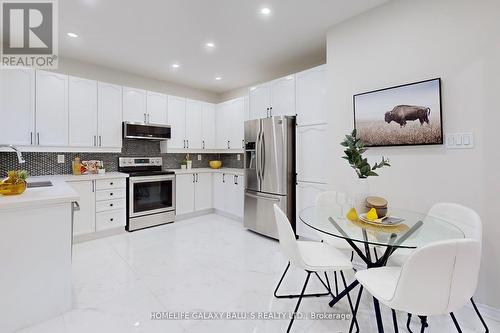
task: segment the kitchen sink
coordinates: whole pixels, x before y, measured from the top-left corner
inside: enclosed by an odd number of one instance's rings
[[[28,182],[27,184],[27,188],[36,188],[45,187],[49,187],[53,186],[52,182],[48,181],[37,181],[33,182]]]

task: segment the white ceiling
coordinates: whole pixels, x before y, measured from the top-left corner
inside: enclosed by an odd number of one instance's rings
[[[166,81],[170,81],[213,92],[220,93],[266,80],[323,62],[326,57],[326,32],[328,27],[385,2],[385,0],[151,0],[59,0],[60,22],[60,56],[97,64]],[[263,6],[273,9],[269,18],[263,18],[259,11]],[[211,52],[207,52],[203,45],[208,41],[214,42],[217,47]],[[176,61],[182,66],[174,71],[170,65]],[[78,33],[78,38],[67,37],[68,32]],[[215,76],[221,76],[222,80],[216,81]]]

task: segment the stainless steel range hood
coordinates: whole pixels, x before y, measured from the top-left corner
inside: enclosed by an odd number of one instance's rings
[[[137,139],[152,140],[163,141],[171,138],[171,125],[166,125],[145,123],[123,122],[123,138],[128,139]]]

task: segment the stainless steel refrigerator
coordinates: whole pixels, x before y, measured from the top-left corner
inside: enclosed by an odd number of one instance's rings
[[[294,116],[276,116],[262,119],[245,121],[245,171],[246,183],[244,209],[244,226],[253,231],[277,239],[278,235],[274,214],[273,205],[277,203],[287,215],[295,231],[295,187],[296,181],[295,158],[295,129],[296,121]]]

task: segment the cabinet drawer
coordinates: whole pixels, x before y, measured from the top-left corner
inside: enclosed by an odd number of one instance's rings
[[[96,231],[100,231],[108,229],[115,228],[126,225],[126,213],[124,209],[120,209],[118,210],[114,210],[105,212],[97,213],[96,216]]]
[[[124,199],[114,199],[116,200],[112,200],[102,201],[96,202],[96,212],[111,211],[109,210],[124,209],[126,206],[126,200]]]
[[[126,186],[126,181],[125,177],[120,179],[112,179],[100,180],[96,180],[96,190],[102,190],[120,188],[125,188]]]
[[[109,190],[105,190],[97,191],[96,194],[96,201],[110,200],[114,199],[118,199],[125,198],[126,194],[126,190],[124,189],[113,189]]]

